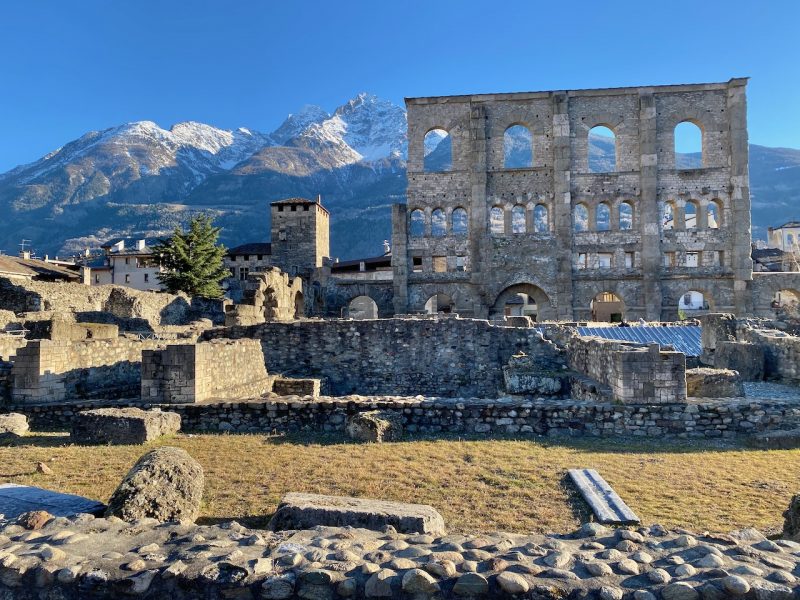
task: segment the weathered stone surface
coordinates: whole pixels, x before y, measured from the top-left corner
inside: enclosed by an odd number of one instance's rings
[[[779,430],[762,432],[757,434],[753,434],[748,440],[749,445],[756,448],[767,449],[791,449],[800,448],[800,429],[794,429],[790,430]]]
[[[783,514],[784,518],[783,535],[790,540],[800,541],[800,493],[792,497],[789,507]]]
[[[351,439],[367,442],[373,442],[396,441],[402,439],[403,431],[403,419],[401,414],[388,411],[369,411],[353,415],[348,421],[346,429],[347,433]]]
[[[202,467],[183,449],[170,447],[162,447],[151,451],[141,457],[125,477],[110,499],[107,511],[107,516],[115,516],[127,521],[131,521],[147,517],[162,521],[193,521],[198,517],[204,486],[204,475]]]
[[[759,381],[764,379],[765,371],[765,355],[764,348],[757,344],[739,341],[718,341],[714,354],[714,364],[717,368],[734,370],[738,373],[743,381]]]
[[[518,354],[511,357],[507,366],[503,367],[503,374],[505,391],[510,394],[551,395],[559,394],[564,387],[565,375],[555,372],[561,367],[554,361],[544,360],[540,357],[533,357],[522,354]]]
[[[275,531],[281,530],[311,528],[319,525],[332,526],[349,526],[380,530],[390,524],[400,533],[417,533],[442,534],[445,530],[444,520],[434,508],[427,505],[410,504],[397,502],[336,496],[296,493],[289,493],[283,497],[270,523],[270,528]]]
[[[711,368],[686,369],[687,396],[692,397],[715,398],[731,398],[744,396],[744,387],[738,372],[729,369]]]
[[[25,435],[29,429],[27,418],[24,414],[18,413],[7,413],[5,414],[0,414],[0,443],[11,441]]]
[[[78,412],[74,420],[70,436],[72,442],[78,444],[142,444],[162,436],[178,433],[181,423],[181,416],[173,412],[166,412],[156,409],[146,411],[138,408],[105,408]]]

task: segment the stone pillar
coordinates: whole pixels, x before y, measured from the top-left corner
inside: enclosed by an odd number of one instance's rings
[[[407,287],[408,277],[408,252],[407,248],[408,236],[407,226],[408,222],[407,204],[393,204],[392,209],[392,245],[391,250],[392,254],[391,261],[393,272],[393,302],[395,315],[407,313],[408,309],[408,291]]]
[[[487,122],[485,107],[481,104],[470,104],[469,139],[470,144],[469,159],[469,171],[471,195],[470,212],[469,260],[471,269],[470,280],[473,285],[485,292],[487,266],[484,262],[490,254],[487,244],[491,243],[488,235],[487,178],[487,138],[486,134]],[[484,306],[476,305],[473,310],[476,318],[484,318],[488,317],[488,310]],[[490,306],[494,299],[484,296],[485,305]]]
[[[655,321],[661,319],[662,303],[662,293],[660,281],[660,272],[663,267],[657,192],[658,178],[657,128],[655,98],[651,91],[645,89],[640,91],[639,138],[640,197],[638,211],[638,220],[642,241],[640,253],[645,319]]]
[[[751,236],[751,215],[748,161],[749,156],[747,121],[746,90],[747,78],[731,79],[728,84],[728,97],[727,102],[728,110],[731,164],[730,177],[732,224],[725,223],[725,227],[733,225],[732,256],[732,266],[734,274],[734,301],[736,313],[740,315],[752,313],[753,307],[751,292],[752,282]]]
[[[571,158],[569,100],[567,92],[557,92],[552,95],[553,117],[553,166],[554,188],[553,216],[558,266],[558,274],[556,284],[556,298],[550,298],[557,303],[556,312],[557,318],[568,320],[574,319],[572,306],[573,300],[572,277],[572,233],[571,176]]]

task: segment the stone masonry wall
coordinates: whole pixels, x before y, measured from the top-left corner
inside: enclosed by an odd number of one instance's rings
[[[172,345],[162,349],[144,350],[142,360],[141,395],[143,400],[150,402],[179,403],[192,403],[213,400],[229,400],[257,398],[271,390],[271,382],[266,370],[260,341],[247,339],[231,340],[220,339],[196,344]]]
[[[19,349],[25,346],[29,342],[26,339],[18,336],[9,336],[0,334],[0,361],[8,361],[13,360]]]
[[[153,406],[180,413],[183,431],[258,433],[265,432],[344,432],[348,417],[359,412],[381,409],[402,414],[405,431],[431,434],[525,435],[615,436],[626,435],[660,438],[726,438],[760,432],[796,428],[800,422],[800,405],[792,401],[729,399],[666,405],[623,405],[612,403],[543,399],[520,401],[452,398],[381,397],[346,396],[301,399],[289,397],[252,402],[168,405],[144,404],[145,409]],[[9,409],[27,415],[34,429],[69,429],[76,412],[102,406],[144,406],[140,403],[85,402],[68,405],[16,405]]]
[[[143,350],[161,347],[164,342],[123,338],[79,341],[33,340],[18,351],[12,369],[13,386],[12,398],[15,403],[54,402],[95,397],[109,398],[138,396],[142,354]]]
[[[775,330],[746,327],[738,327],[737,332],[737,338],[743,341],[757,344],[764,349],[764,370],[766,378],[781,379],[792,381],[800,381],[800,337],[791,335]]]
[[[277,375],[323,379],[323,391],[332,394],[422,394],[448,396],[496,396],[503,384],[502,369],[512,355],[521,351],[557,368],[564,364],[563,354],[534,329],[499,327],[480,320],[448,318],[412,319],[395,318],[364,321],[336,320],[287,323],[266,323],[258,326],[222,328],[205,332],[204,338],[253,338],[261,340],[268,372]]]

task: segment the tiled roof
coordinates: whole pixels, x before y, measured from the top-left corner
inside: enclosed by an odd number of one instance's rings
[[[265,242],[257,242],[255,243],[246,243],[228,250],[226,254],[230,256],[249,255],[271,255],[271,243]]]
[[[335,263],[331,266],[331,271],[335,272],[338,270],[347,270],[356,267],[360,267],[361,262],[365,263],[365,267],[391,266],[391,254],[388,255],[383,255],[378,257],[374,257],[344,261],[342,261]]]
[[[75,270],[41,260],[37,259],[25,259],[8,255],[10,256],[0,256],[0,271],[38,277],[64,279],[78,279],[79,275],[76,268]]]
[[[33,277],[36,273],[32,270],[19,263],[8,256],[0,256],[0,274],[12,274],[24,276]]]

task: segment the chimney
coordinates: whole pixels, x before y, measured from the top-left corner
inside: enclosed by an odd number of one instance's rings
[[[125,244],[124,240],[119,240],[117,243],[112,246],[112,249],[117,251],[120,252],[124,250],[125,248]]]
[[[29,250],[22,250],[20,253],[20,258],[21,258],[25,260],[30,260],[31,258],[31,251]]]
[[[138,251],[142,251],[146,249],[146,240],[142,239],[141,240],[137,240],[136,244],[136,248]]]
[[[320,205],[321,205],[321,194],[318,194],[316,199],[316,203]]]

